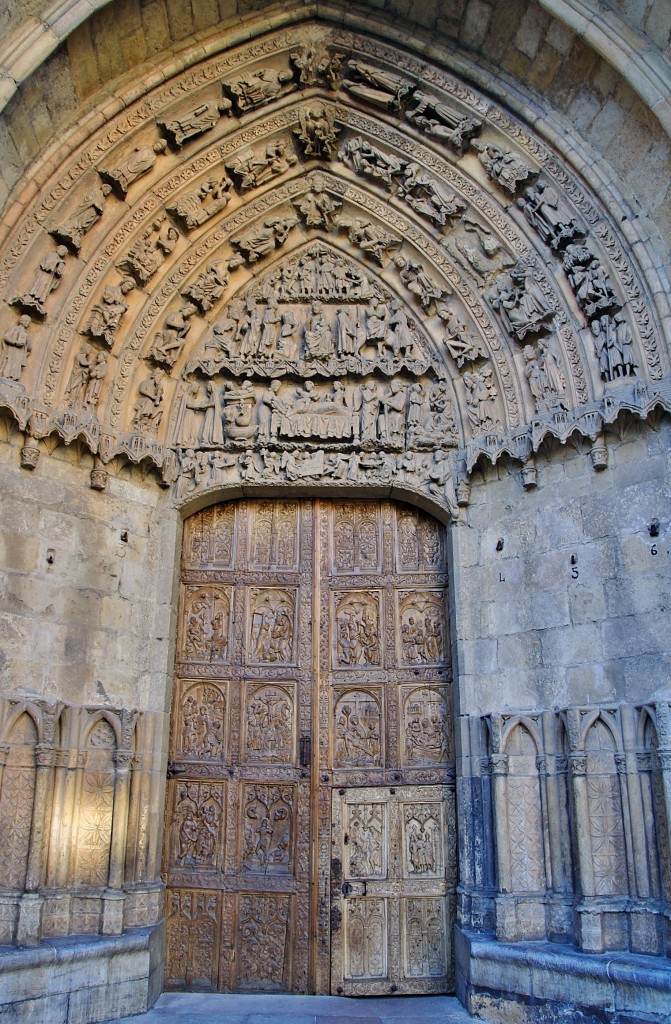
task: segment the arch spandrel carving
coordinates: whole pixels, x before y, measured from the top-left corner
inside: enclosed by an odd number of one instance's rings
[[[0,274],[5,302],[1,313],[0,400],[27,433],[25,464],[34,463],[40,437],[82,438],[103,464],[116,456],[155,463],[180,502],[216,487],[295,485],[400,488],[455,514],[468,497],[467,476],[476,460],[509,454],[525,464],[525,486],[534,483],[533,454],[549,433],[564,442],[575,430],[593,441],[595,466],[605,459],[601,432],[624,408],[645,416],[657,404],[668,408],[668,359],[642,272],[597,195],[529,129],[457,77],[388,44],[344,30],[280,31],[186,69],[95,131],[51,178],[37,170],[43,185],[8,239]],[[304,317],[296,326],[296,358],[269,372],[267,350],[292,337],[290,321],[303,305],[266,296],[273,273],[278,283],[307,245],[319,245],[364,269],[386,310],[376,339],[374,310],[336,319],[331,298],[310,316],[322,319],[322,347],[357,346],[357,326],[371,355],[391,352],[390,372],[363,365],[356,350],[345,370],[324,358],[319,372],[319,331]],[[243,302],[249,319],[252,292],[266,351],[252,368],[229,355],[214,375],[203,355],[213,339],[224,344],[232,303]],[[400,338],[406,325],[429,354],[430,368],[415,373]],[[272,410],[292,388],[288,403],[320,406],[316,420],[302,411],[279,427]],[[381,387],[364,429],[359,393],[369,374]]]

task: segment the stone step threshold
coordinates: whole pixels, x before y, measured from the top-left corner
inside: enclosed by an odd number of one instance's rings
[[[626,952],[584,953],[572,947],[547,942],[505,943],[471,933],[458,932],[457,947],[459,995],[470,1012],[485,1019],[505,1020],[513,1002],[526,1005],[525,1023],[575,1020],[622,1024],[670,1023],[671,1019],[671,959]]]

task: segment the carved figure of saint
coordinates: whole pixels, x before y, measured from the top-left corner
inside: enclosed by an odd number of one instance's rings
[[[400,380],[392,380],[389,391],[380,398],[380,413],[378,419],[378,433],[381,440],[397,445],[403,441],[405,430],[405,413],[407,397],[406,391]]]
[[[239,109],[243,111],[262,105],[277,96],[292,79],[294,74],[289,70],[277,70],[273,68],[263,68],[255,72],[252,72],[231,83],[225,85],[235,99]]]
[[[138,389],[140,396],[134,408],[132,424],[134,428],[139,429],[155,430],[160,423],[162,415],[162,403],[164,391],[164,371],[158,368],[151,373],[150,377],[141,382]]]
[[[41,318],[46,317],[47,312],[44,304],[51,292],[58,287],[65,269],[65,258],[68,252],[67,247],[60,244],[55,251],[47,254],[42,260],[27,291],[22,295],[11,300],[13,304],[17,304],[29,310],[34,310]]]
[[[392,156],[383,153],[360,136],[347,141],[340,149],[338,155],[343,162],[360,174],[382,180],[386,185],[391,186],[393,176],[401,173],[406,163]]]
[[[400,279],[413,294],[417,295],[424,310],[428,310],[432,301],[440,299],[443,294],[442,288],[434,282],[418,263],[407,259],[398,253],[393,260],[399,272]]]
[[[83,332],[102,340],[109,348],[113,347],[116,332],[123,316],[127,311],[129,307],[124,297],[136,286],[131,278],[127,278],[118,286],[109,286],[105,288],[100,302],[93,306],[90,317]]]
[[[102,215],[106,198],[112,190],[111,185],[105,184],[88,191],[81,200],[73,214],[61,225],[50,230],[50,234],[72,248],[75,252],[79,252],[84,235]]]
[[[191,327],[190,318],[196,311],[195,305],[186,303],[167,317],[162,331],[157,333],[149,354],[155,361],[160,362],[169,367],[173,366],[183,347],[187,335]]]
[[[634,358],[633,341],[629,327],[622,313],[618,313],[613,317],[607,314],[602,315],[591,322],[590,328],[595,339],[595,346],[602,378],[607,381],[611,381],[620,377],[635,376],[637,367]]]
[[[304,336],[306,353],[306,358],[318,360],[328,360],[333,353],[333,335],[320,301],[314,301],[305,328]]]
[[[559,210],[559,200],[557,194],[543,182],[538,182],[533,186],[527,188],[517,202],[529,223],[555,253],[574,241],[585,237],[586,231],[572,218],[564,219]]]
[[[0,377],[10,380],[19,381],[23,369],[26,364],[27,358],[31,350],[31,340],[27,329],[31,323],[31,318],[24,314],[19,319],[17,324],[7,329],[3,337],[0,352]]]
[[[384,109],[391,110],[398,110],[402,102],[412,91],[414,87],[412,82],[392,72],[381,69],[357,60],[348,60],[347,69],[354,77],[343,80],[343,87],[356,96]]]
[[[129,156],[121,160],[112,169],[99,169],[99,173],[102,179],[110,183],[124,199],[130,185],[153,169],[157,161],[157,157],[165,152],[167,148],[167,140],[160,139],[152,145],[143,145],[135,148]]]
[[[278,344],[278,334],[282,320],[282,315],[279,310],[278,306],[278,302],[276,298],[270,297],[267,306],[263,316],[260,334],[258,341],[257,354],[262,359],[272,359],[276,353]]]
[[[224,443],[223,422],[218,387],[210,380],[206,386],[206,396],[203,406],[205,414],[200,437],[203,444],[220,445]]]
[[[471,118],[465,118],[437,99],[416,89],[413,95],[413,100],[416,105],[408,111],[406,116],[425,132],[447,142],[456,149],[461,151],[468,140],[480,131],[481,123]]]
[[[222,113],[230,113],[232,104],[229,99],[223,99],[217,104],[209,102],[200,104],[191,111],[166,122],[159,122],[159,126],[169,134],[174,144],[181,147],[186,141],[212,129],[216,124]]]
[[[515,195],[521,185],[525,184],[534,174],[533,169],[519,157],[508,151],[492,143],[483,144],[474,141],[473,146],[478,152],[479,159],[490,177],[512,195]]]

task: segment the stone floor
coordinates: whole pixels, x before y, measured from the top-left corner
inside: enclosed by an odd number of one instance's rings
[[[415,1024],[463,1024],[474,1021],[456,999],[448,996],[371,998],[359,999],[328,996],[234,995],[164,993],[151,1011],[138,1016],[123,1018],[118,1024],[228,1024],[342,1024],[406,1024],[411,1021]]]

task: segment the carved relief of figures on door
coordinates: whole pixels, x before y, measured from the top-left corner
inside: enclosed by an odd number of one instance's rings
[[[381,970],[389,972],[400,991],[443,991],[451,985],[448,927],[454,908],[454,828],[444,810],[454,798],[449,784],[434,802],[431,788],[450,780],[449,648],[444,610],[444,547],[440,528],[421,512],[386,502],[248,501],[201,511],[185,522],[170,759],[164,867],[167,885],[168,943],[167,986],[249,991],[330,991],[332,941],[328,883],[332,859],[331,832],[332,794],[344,786],[371,784],[370,797],[348,804],[341,861],[355,891],[339,913],[348,937],[339,960],[366,991],[379,991]],[[413,788],[414,816],[385,786],[392,777]],[[428,924],[420,946],[409,938],[402,950],[395,936],[414,934],[420,919]],[[214,960],[208,964],[190,951],[207,937]],[[387,886],[369,897],[361,895],[368,884]],[[396,887],[389,890],[391,857]],[[438,940],[434,922],[443,922]]]

